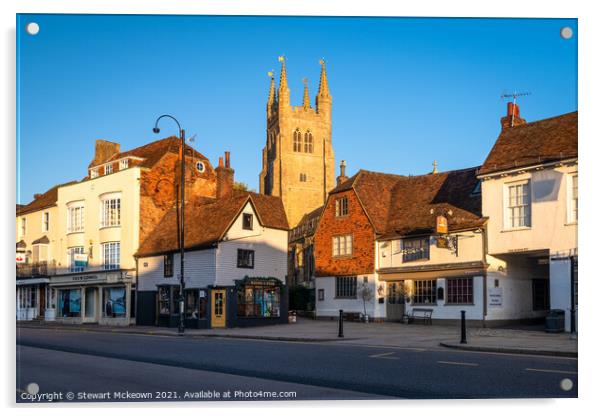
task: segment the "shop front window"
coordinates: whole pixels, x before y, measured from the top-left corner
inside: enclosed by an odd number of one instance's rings
[[[103,289],[103,309],[104,317],[109,317],[113,318],[126,316],[126,295],[125,287],[111,287]]]
[[[163,286],[159,288],[158,294],[159,312],[160,315],[170,315],[170,287],[166,286]]]
[[[62,317],[81,317],[81,289],[69,289],[67,290],[59,290],[59,315]]]
[[[200,319],[206,317],[206,311],[207,299],[204,291],[196,289],[185,290],[186,295],[186,299],[185,314],[186,318],[195,319]]]
[[[258,317],[263,318],[276,317],[280,317],[280,286],[275,282],[271,280],[262,281],[260,280],[251,280],[244,283],[239,286],[237,295],[238,299],[238,308],[237,315],[243,317]]]

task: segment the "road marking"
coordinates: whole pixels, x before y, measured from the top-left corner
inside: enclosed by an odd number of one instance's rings
[[[393,352],[385,352],[385,353],[370,355],[369,358],[391,359],[398,360],[401,358],[397,357],[390,356],[395,353]]]
[[[550,369],[541,369],[529,368],[524,369],[527,371],[541,372],[550,373],[569,374],[577,375],[578,373],[575,371],[556,370]]]
[[[437,361],[437,363],[442,364],[456,365],[469,366],[477,366],[480,364],[474,363],[459,362],[451,361]]]

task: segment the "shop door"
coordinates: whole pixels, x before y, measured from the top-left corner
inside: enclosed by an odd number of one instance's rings
[[[85,322],[96,322],[96,308],[97,288],[85,288]]]
[[[225,290],[221,289],[219,290],[213,290],[211,293],[211,298],[212,302],[211,309],[211,323],[212,327],[217,328],[222,328],[226,326],[226,294]]]
[[[387,282],[387,294],[386,315],[388,320],[396,321],[400,321],[405,312],[405,305],[404,284],[403,280],[399,282]]]

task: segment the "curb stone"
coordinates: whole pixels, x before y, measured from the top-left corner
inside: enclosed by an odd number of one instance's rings
[[[521,348],[488,347],[483,346],[461,345],[450,343],[440,342],[440,345],[447,348],[470,351],[492,352],[499,353],[521,354],[530,355],[552,356],[561,357],[578,358],[578,352],[543,350],[533,350]]]
[[[314,338],[292,337],[270,336],[245,335],[231,334],[195,334],[188,333],[183,336],[193,338],[224,338],[249,339],[275,341],[302,342],[328,342],[339,341],[343,339],[337,337],[329,338]],[[62,326],[40,326],[20,325],[16,328],[33,329],[62,330],[77,332],[112,333],[117,333],[135,335],[152,335],[171,336],[176,337],[180,336],[177,332],[173,332],[124,330],[114,330],[116,329],[107,330]],[[342,340],[356,340],[362,338],[345,338]]]

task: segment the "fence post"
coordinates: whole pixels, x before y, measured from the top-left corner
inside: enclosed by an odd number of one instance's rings
[[[466,322],[465,317],[466,311],[462,310],[461,313],[461,339],[460,343],[463,344],[467,344],[466,329]]]
[[[343,311],[341,308],[339,311],[339,328],[338,337],[342,338],[343,336],[344,338],[343,329]]]

